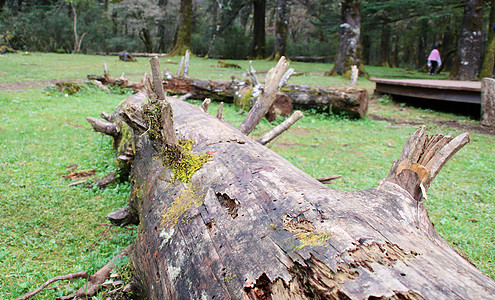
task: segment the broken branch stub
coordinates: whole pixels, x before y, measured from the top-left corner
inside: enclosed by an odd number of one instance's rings
[[[440,134],[432,135],[427,135],[425,126],[424,125],[407,140],[399,160],[395,161],[386,180],[396,183],[409,192],[416,200],[420,201],[425,194],[431,183],[442,168],[453,155],[470,141],[467,133],[462,134],[454,138]]]
[[[145,81],[145,85],[150,101],[144,107],[144,111],[151,137],[160,144],[163,144],[172,148],[177,148],[178,144],[177,138],[175,134],[172,116],[172,109],[169,102],[167,101],[163,87],[159,62],[157,56],[150,59],[152,75],[152,89],[150,89],[149,78]]]
[[[276,66],[269,71],[267,75],[267,79],[261,93],[253,106],[239,127],[240,131],[248,136],[265,115],[275,100],[276,96],[276,92],[278,91],[280,81],[287,70],[289,66],[289,62],[286,61],[285,57],[282,56]]]

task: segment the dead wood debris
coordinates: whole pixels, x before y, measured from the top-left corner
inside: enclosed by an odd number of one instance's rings
[[[28,299],[45,290],[45,288],[54,282],[59,281],[76,279],[81,278],[86,278],[87,281],[77,292],[67,296],[57,297],[57,299],[64,300],[84,298],[85,299],[94,296],[110,276],[113,269],[118,266],[115,264],[125,256],[129,256],[133,248],[133,243],[124,249],[121,253],[117,255],[109,262],[93,275],[89,275],[88,273],[83,271],[66,275],[53,277],[45,282],[37,289],[27,293],[22,296],[17,298],[16,300],[23,300]]]

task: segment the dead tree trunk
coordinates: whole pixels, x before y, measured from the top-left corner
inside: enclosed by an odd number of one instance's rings
[[[161,156],[147,127],[141,104],[146,103],[146,96],[123,102],[118,111],[133,129],[135,149],[131,180],[132,188],[130,205],[139,217],[140,226],[132,258],[134,273],[143,294],[150,299],[441,299],[455,298],[468,299],[490,299],[495,293],[495,282],[459,255],[435,232],[422,201],[429,185],[449,158],[469,140],[466,133],[454,139],[440,135],[426,136],[424,128],[415,133],[406,144],[401,156],[382,185],[366,191],[347,192],[330,189],[224,121],[205,113],[202,109],[174,98],[168,98],[173,110],[173,124],[180,139],[191,143],[191,152],[198,156],[207,154],[210,159],[184,182],[157,158]]]
[[[367,90],[355,87],[344,87],[334,88],[297,85],[287,85],[280,90],[289,97],[295,109],[309,109],[307,108],[326,109],[331,106],[333,111],[339,113],[345,113],[352,118],[359,118],[365,116],[367,112],[369,98]],[[216,81],[195,79],[180,77],[173,77],[169,78],[164,78],[164,89],[169,93],[175,95],[191,94],[191,97],[195,99],[205,99],[207,98],[228,103],[233,103],[236,96],[247,83],[236,80],[229,82],[220,82]]]
[[[466,133],[454,138],[441,135],[426,135],[424,126],[411,136],[383,184],[373,189],[353,192],[332,190],[292,165],[278,155],[242,133],[249,131],[264,109],[253,108],[240,130],[192,105],[175,98],[163,99],[155,64],[153,73],[155,94],[136,94],[120,104],[112,116],[120,116],[132,129],[135,147],[131,175],[132,189],[128,211],[135,212],[139,222],[138,234],[131,259],[135,276],[144,297],[151,299],[420,299],[490,299],[495,293],[495,282],[459,255],[436,233],[422,202],[431,183],[448,160],[470,140]],[[154,90],[148,76],[144,86],[147,91]]]

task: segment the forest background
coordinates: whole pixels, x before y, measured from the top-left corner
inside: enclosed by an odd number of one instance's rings
[[[427,55],[434,45],[438,45],[443,59],[442,70],[450,70],[466,58],[458,57],[464,53],[477,67],[470,79],[478,77],[483,64],[488,64],[480,77],[491,76],[493,68],[492,44],[495,19],[495,1],[469,0],[370,0],[366,1],[354,0],[339,1],[335,0],[310,1],[306,0],[10,0],[0,0],[0,43],[16,50],[65,53],[76,52],[90,53],[127,51],[132,52],[153,52],[181,54],[188,48],[197,56],[238,59],[274,57],[278,54],[286,55],[295,60],[305,59],[334,62],[339,50],[339,37],[342,33],[342,17],[345,7],[351,7],[350,14],[360,14],[360,44],[359,53],[365,65],[372,65],[419,69],[426,68]],[[467,45],[461,43],[462,35],[470,34],[474,43]],[[482,63],[484,58],[492,58],[490,62]],[[280,39],[284,46],[280,50]]]

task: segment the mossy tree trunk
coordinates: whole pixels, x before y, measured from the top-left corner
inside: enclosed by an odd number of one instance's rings
[[[274,52],[272,56],[273,60],[278,61],[282,56],[286,56],[286,52],[288,29],[288,16],[287,5],[286,0],[277,0],[276,17],[275,33],[274,48]]]
[[[344,0],[340,2],[341,4],[341,21],[339,35],[339,49],[337,58],[333,69],[325,75],[339,75],[350,76],[351,66],[356,65],[359,69],[361,76],[366,74],[362,60],[361,40],[361,0]]]
[[[181,0],[180,11],[180,19],[181,17],[180,25],[178,30],[177,37],[175,44],[169,55],[172,56],[180,56],[185,55],[187,49],[191,52],[192,40],[192,17],[193,7],[192,0]]]
[[[251,57],[254,59],[260,59],[265,58],[266,54],[266,43],[265,24],[266,0],[253,0],[253,41],[251,53]]]
[[[131,179],[131,207],[139,216],[138,234],[131,260],[143,297],[150,299],[448,299],[490,299],[495,293],[495,282],[455,252],[436,232],[429,219],[422,200],[432,181],[450,157],[469,141],[467,133],[454,138],[441,135],[426,135],[424,127],[411,136],[383,184],[373,189],[355,192],[331,190],[224,121],[205,113],[199,108],[174,98],[168,99],[173,109],[173,124],[178,136],[189,142],[191,153],[210,155],[208,161],[183,181],[157,157],[163,155],[155,145],[140,111],[141,104],[147,103],[145,96],[121,103],[119,115],[132,115],[130,124],[134,131],[134,156]]]
[[[485,54],[482,67],[480,73],[480,78],[487,77],[491,77],[494,72],[495,56],[495,27],[494,29],[495,23],[495,0],[491,0],[490,9],[490,13],[488,31],[488,35],[486,43]]]
[[[474,80],[478,75],[481,61],[482,39],[483,14],[482,11],[484,4],[484,0],[464,0],[464,14],[462,22],[460,35],[457,48],[458,52],[454,64],[454,66],[450,74],[450,78],[457,80]]]

